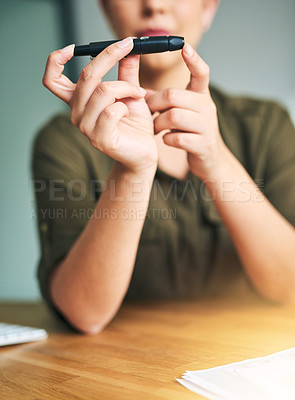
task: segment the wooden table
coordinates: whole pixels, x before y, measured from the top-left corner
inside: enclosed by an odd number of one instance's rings
[[[17,400],[102,399],[138,400],[145,399],[199,399],[203,398],[182,387],[175,379],[186,370],[196,370],[265,355],[295,346],[295,306],[281,306],[269,304],[253,294],[240,294],[234,296],[218,297],[201,301],[125,303],[106,331],[94,336],[84,336],[74,332],[63,323],[55,319],[42,303],[8,303],[0,305],[0,320],[46,328],[49,333],[49,338],[42,342],[11,346],[0,349],[0,398]]]

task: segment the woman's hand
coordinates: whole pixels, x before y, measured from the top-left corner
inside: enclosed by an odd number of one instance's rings
[[[154,139],[153,122],[151,114],[144,99],[145,91],[139,85],[138,75],[139,65],[139,56],[129,56],[123,59],[132,49],[133,43],[132,38],[128,38],[123,41],[110,45],[83,69],[76,85],[62,74],[65,65],[73,56],[74,45],[50,54],[43,79],[43,84],[58,97],[67,103],[71,109],[71,120],[89,140],[94,147],[116,160],[132,171],[138,171],[152,167],[156,168],[158,157],[157,147]],[[119,64],[118,81],[110,82],[102,82],[102,77],[120,60]]]
[[[204,180],[211,180],[220,167],[221,162],[224,162],[228,153],[228,150],[222,139],[219,129],[216,107],[211,97],[209,89],[209,68],[190,45],[186,44],[182,51],[182,55],[185,62],[191,73],[191,78],[186,90],[170,88],[160,92],[155,92],[149,91],[146,97],[147,103],[152,113],[159,112],[159,115],[154,118],[154,128],[155,134],[168,129],[171,131],[163,135],[163,140],[167,145],[186,150],[189,166],[192,173]]]

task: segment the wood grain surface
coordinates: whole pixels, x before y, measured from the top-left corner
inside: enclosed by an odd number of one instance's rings
[[[4,347],[0,349],[0,399],[18,400],[105,399],[135,400],[148,399],[204,399],[180,385],[174,377],[180,377],[185,370],[197,370],[266,355],[295,346],[295,306],[282,306],[271,304],[250,293],[237,293],[200,301],[162,301],[125,303],[115,318],[105,331],[98,335],[86,336],[73,331],[51,314],[43,303],[0,303],[0,321],[29,325],[48,329],[49,337],[46,341]]]

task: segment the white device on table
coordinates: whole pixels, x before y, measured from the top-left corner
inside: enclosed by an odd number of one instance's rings
[[[0,323],[0,346],[10,345],[14,344],[23,343],[41,340],[46,339],[48,336],[46,330],[42,329],[24,326],[7,323]]]

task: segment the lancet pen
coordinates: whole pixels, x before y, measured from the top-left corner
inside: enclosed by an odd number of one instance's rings
[[[133,39],[134,45],[133,50],[128,54],[145,54],[158,53],[162,52],[180,50],[184,45],[184,37],[176,36],[145,36]],[[74,56],[87,56],[95,57],[107,47],[112,44],[117,42],[120,40],[109,40],[111,41],[93,42],[87,45],[75,46],[74,52]]]

